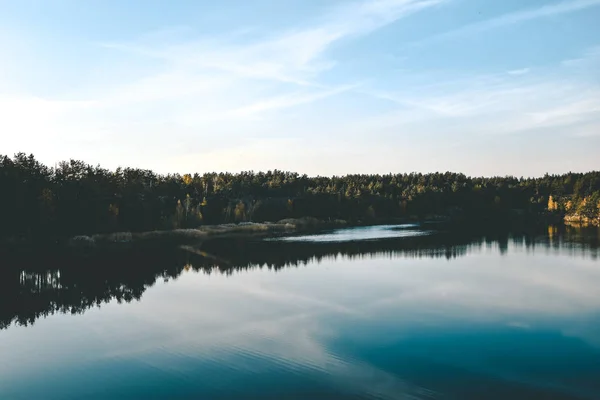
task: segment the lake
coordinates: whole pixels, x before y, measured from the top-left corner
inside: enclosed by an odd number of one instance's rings
[[[600,399],[600,237],[598,229],[555,227],[515,232],[473,233],[441,230],[417,225],[383,226],[342,229],[318,234],[263,240],[223,239],[182,246],[75,255],[56,253],[4,258],[0,274],[0,399],[484,399]]]

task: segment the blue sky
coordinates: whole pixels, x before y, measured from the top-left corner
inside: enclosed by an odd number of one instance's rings
[[[164,172],[192,172],[285,169],[313,175],[364,173],[455,171],[475,175],[534,175],[600,169],[600,0],[362,0],[217,1],[103,0],[0,0],[0,153],[28,152],[49,164],[72,157],[108,167],[133,166]]]

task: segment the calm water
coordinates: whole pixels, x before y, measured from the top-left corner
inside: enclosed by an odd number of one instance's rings
[[[47,255],[0,262],[0,399],[534,399],[600,399],[600,267],[598,230],[552,229],[526,234],[499,234],[484,236],[428,231],[416,226],[384,226],[265,241],[214,241],[181,248],[86,256]]]

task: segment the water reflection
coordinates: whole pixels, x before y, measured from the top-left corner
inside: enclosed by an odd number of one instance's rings
[[[517,233],[500,232],[476,235],[456,231],[381,240],[321,241],[267,241],[217,240],[179,248],[141,249],[127,253],[18,258],[1,270],[0,315],[5,330],[0,331],[0,398],[101,398],[384,399],[531,399],[595,399],[600,397],[600,274],[597,230],[545,229],[540,231]]]
[[[267,239],[267,241],[286,241],[297,242],[301,241],[312,242],[334,242],[338,243],[343,242],[373,240],[379,240],[393,238],[412,237],[431,234],[432,231],[426,230],[416,224],[404,224],[400,225],[385,225],[369,226],[346,229],[339,229],[326,233],[306,235],[288,236],[279,238]]]
[[[114,299],[121,303],[140,299],[143,293],[159,280],[168,281],[189,270],[210,274],[218,273],[228,275],[241,271],[256,268],[278,269],[303,266],[343,257],[349,260],[371,258],[440,258],[453,259],[474,252],[497,250],[505,255],[511,246],[515,252],[525,248],[526,252],[553,251],[572,256],[588,257],[597,261],[600,236],[595,228],[551,227],[545,232],[521,233],[497,232],[485,235],[470,235],[464,232],[421,232],[389,238],[390,226],[383,226],[378,229],[349,229],[315,237],[325,237],[322,241],[298,237],[281,240],[213,240],[193,246],[188,245],[175,248],[157,248],[117,253],[95,253],[91,255],[57,254],[31,257],[7,258],[0,272],[0,328],[8,328],[13,322],[20,325],[33,324],[36,319],[57,313],[81,314],[91,307],[97,307]],[[329,240],[332,236],[352,239],[347,241]],[[378,231],[382,239],[375,240]]]

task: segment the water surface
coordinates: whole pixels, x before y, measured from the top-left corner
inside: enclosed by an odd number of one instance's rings
[[[5,261],[0,281],[0,399],[530,399],[599,399],[600,395],[600,273],[598,230],[556,228],[527,234],[503,233],[483,235],[426,231],[414,226],[384,226],[342,230],[313,236],[271,241],[212,241],[181,249],[154,249],[121,254],[97,254],[92,257],[56,255]]]

